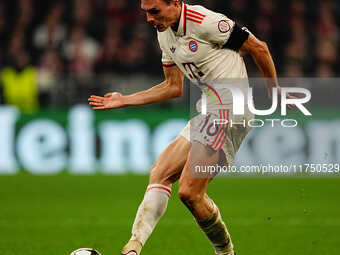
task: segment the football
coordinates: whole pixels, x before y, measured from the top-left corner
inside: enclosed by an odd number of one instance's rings
[[[91,248],[81,248],[79,249],[78,249],[72,252],[70,255],[102,255],[99,252]]]

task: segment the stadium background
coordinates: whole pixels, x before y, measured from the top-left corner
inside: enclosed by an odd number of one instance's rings
[[[32,85],[37,87],[39,100],[31,99],[42,107],[69,105],[82,102],[93,92],[102,94],[108,91],[122,89],[125,93],[147,87],[161,79],[162,73],[160,62],[160,53],[154,29],[145,22],[144,13],[139,10],[139,1],[114,0],[108,1],[99,0],[59,1],[38,1],[28,0],[0,2],[0,35],[1,41],[0,66],[23,70],[32,67],[37,76]],[[261,39],[269,43],[280,77],[333,77],[339,75],[339,1],[291,1],[267,0],[249,1],[245,0],[229,1],[205,1],[191,1],[191,3],[200,3],[214,10],[224,13],[229,17],[246,26]],[[259,73],[251,60],[247,58],[249,77],[259,76]],[[2,102],[7,102],[11,99],[2,96]],[[29,108],[36,108],[30,104]]]
[[[119,91],[126,94],[148,88],[162,80],[160,54],[154,30],[146,23],[138,1],[112,0],[41,1],[37,0],[2,0],[0,4],[0,198],[0,255],[26,254],[67,254],[77,247],[90,246],[100,249],[104,255],[117,253],[128,237],[133,218],[146,186],[149,166],[164,147],[179,131],[189,116],[189,85],[183,98],[147,107],[125,109],[113,112],[93,113],[85,105],[90,94],[102,95],[109,91]],[[233,235],[238,254],[337,254],[340,247],[338,239],[340,222],[339,179],[333,176],[312,178],[248,178],[217,179],[208,191],[219,205]],[[187,1],[187,3],[200,4],[222,13],[244,25],[269,45],[280,77],[314,77],[331,78],[339,75],[339,24],[340,10],[338,1],[287,1],[275,0],[199,1]],[[194,224],[192,217],[173,193],[167,213],[145,248],[144,254],[191,254],[212,254],[209,244]],[[309,143],[315,155],[325,139],[335,148],[340,148],[338,101],[329,106],[330,97],[336,98],[340,89],[334,89],[331,94],[324,90],[320,91],[318,103],[325,108],[318,107],[316,117],[323,124],[313,133],[317,139]],[[282,144],[268,143],[261,154],[271,155]],[[260,76],[251,59],[246,57],[250,77]],[[339,162],[340,149],[334,149],[333,161]],[[287,162],[298,159],[291,155],[283,159]]]

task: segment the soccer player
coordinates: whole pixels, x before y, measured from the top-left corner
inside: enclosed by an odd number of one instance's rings
[[[198,5],[194,6],[186,4],[180,0],[141,0],[141,7],[146,13],[147,21],[157,29],[159,42],[162,52],[162,59],[165,81],[151,89],[130,95],[123,95],[119,93],[108,93],[104,97],[94,96],[89,97],[89,103],[96,110],[116,109],[121,107],[142,105],[165,101],[182,95],[184,75],[193,82],[199,85],[206,93],[214,96],[222,105],[227,105],[231,102],[231,96],[228,90],[207,85],[205,81],[233,78],[240,78],[247,79],[247,73],[244,61],[240,53],[250,53],[265,78],[267,78],[268,94],[271,98],[272,87],[277,88],[280,93],[274,64],[266,43],[261,41],[248,31],[239,27],[236,23],[222,14],[216,13]],[[210,166],[222,163],[226,165],[232,165],[236,152],[250,129],[249,127],[237,126],[231,127],[229,123],[212,127],[214,119],[230,120],[234,118],[229,109],[214,108],[215,102],[210,96],[207,101],[210,110],[206,116],[200,115],[192,119],[177,138],[165,149],[151,169],[149,183],[143,200],[138,209],[136,217],[133,225],[131,238],[122,250],[121,254],[128,255],[139,255],[145,243],[166,210],[171,191],[172,184],[179,180],[179,197],[193,215],[198,225],[206,235],[211,242],[217,255],[235,255],[234,249],[230,235],[215,203],[206,194],[207,187],[213,176],[208,175],[204,178],[193,178],[192,173],[193,166]],[[248,120],[254,117],[247,111],[241,119]],[[249,84],[242,82],[239,86],[246,93]]]

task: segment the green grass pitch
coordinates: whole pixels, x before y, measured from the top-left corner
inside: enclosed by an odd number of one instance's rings
[[[118,255],[121,248],[130,236],[130,231],[137,207],[141,201],[148,181],[147,176],[126,175],[122,176],[73,176],[65,174],[54,176],[31,176],[24,173],[17,176],[0,176],[0,200],[1,204],[0,215],[0,255],[68,255],[72,250],[82,247],[94,247],[104,255]],[[339,254],[340,246],[340,179],[299,179],[219,178],[210,183],[208,192],[218,205],[230,231],[238,255],[272,255]],[[163,254],[168,255],[209,255],[214,253],[209,243],[177,196],[177,187],[175,186],[165,215],[145,246],[142,254],[149,255]]]

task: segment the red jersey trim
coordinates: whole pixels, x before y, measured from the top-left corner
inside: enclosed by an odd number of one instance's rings
[[[199,13],[199,12],[188,9],[186,11],[186,20],[187,20],[200,24],[202,24],[203,21],[206,16],[206,15]]]
[[[187,20],[200,24],[202,24],[202,21],[196,20],[189,17],[188,16]]]
[[[211,86],[207,84],[204,85],[207,87],[208,87],[208,89],[212,91],[217,97],[219,101],[220,105],[223,105],[221,98],[216,90]]]
[[[205,18],[198,16],[197,16],[189,13],[188,12],[187,17],[191,17],[196,19],[204,21],[202,20]]]
[[[204,18],[207,16],[196,11],[190,10],[188,9],[187,11],[192,13],[203,17]]]
[[[219,146],[217,144],[216,146],[218,146],[217,148],[217,151],[221,150],[227,139],[227,134],[228,130],[226,130],[224,134],[224,137],[222,141]],[[227,110],[227,119],[228,123],[230,121],[229,110]],[[225,116],[225,110],[223,110],[224,118]],[[228,129],[228,126],[224,127]],[[225,118],[224,119],[225,121]]]
[[[185,3],[184,5],[184,16],[183,27],[183,31],[184,37],[186,34],[186,27],[187,13],[187,7]]]

